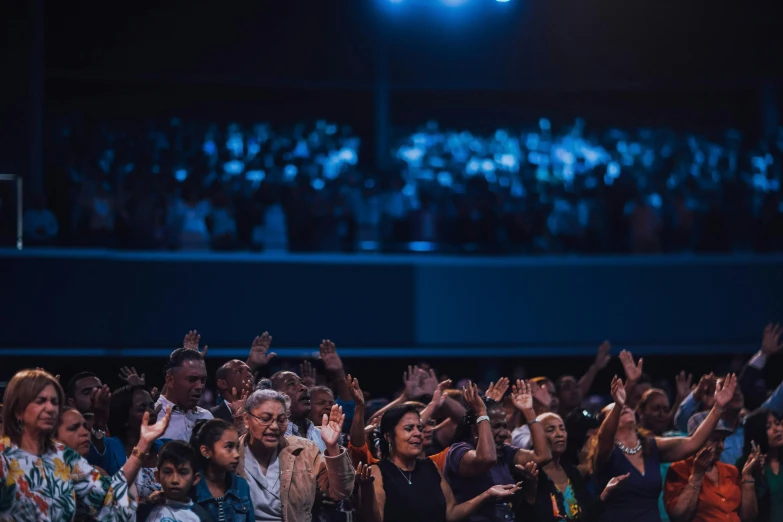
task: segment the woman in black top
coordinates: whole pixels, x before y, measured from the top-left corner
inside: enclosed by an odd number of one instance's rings
[[[514,484],[494,486],[476,497],[461,504],[457,504],[451,489],[431,460],[418,458],[422,451],[422,438],[423,428],[416,406],[400,406],[391,409],[384,414],[380,426],[382,459],[378,465],[370,468],[374,483],[368,498],[362,498],[361,509],[364,519],[371,522],[454,522],[471,514],[486,500],[512,496],[520,488]]]

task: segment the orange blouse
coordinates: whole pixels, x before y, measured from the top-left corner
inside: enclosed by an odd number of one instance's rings
[[[354,464],[354,465],[360,462],[371,464],[377,464],[379,461],[372,456],[366,443],[359,447],[354,446],[349,441],[348,445],[348,449],[351,460]],[[442,475],[446,462],[446,458],[449,448],[443,449],[443,451],[428,457],[436,466]]]
[[[699,495],[699,503],[692,522],[715,522],[719,521],[740,522],[739,512],[742,496],[739,471],[736,467],[718,461],[716,465],[718,472],[719,479],[717,484],[707,477],[704,478]],[[667,474],[664,489],[664,504],[668,513],[675,506],[679,496],[688,485],[695,457],[676,462],[671,465]]]

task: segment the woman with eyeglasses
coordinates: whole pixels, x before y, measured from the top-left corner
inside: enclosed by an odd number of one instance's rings
[[[243,418],[248,432],[240,438],[240,458],[236,473],[247,480],[256,520],[288,522],[309,522],[312,518],[312,509],[316,496],[316,489],[320,489],[334,500],[343,500],[349,497],[353,490],[355,475],[347,451],[337,444],[345,417],[340,406],[333,406],[328,417],[323,415],[320,435],[327,449],[321,453],[315,443],[307,439],[285,435],[289,417],[290,399],[286,395],[277,391],[264,389],[255,391],[245,400]]]

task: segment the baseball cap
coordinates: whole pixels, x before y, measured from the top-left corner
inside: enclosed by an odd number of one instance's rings
[[[703,412],[699,412],[691,416],[687,424],[688,432],[688,436],[692,436],[698,428],[704,421],[709,414],[708,410]],[[721,431],[730,434],[734,432],[734,429],[732,428],[721,418],[718,422],[714,430],[715,431]]]

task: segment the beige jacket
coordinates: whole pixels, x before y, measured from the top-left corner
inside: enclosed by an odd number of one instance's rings
[[[285,436],[281,443],[278,456],[280,471],[280,497],[283,509],[283,522],[310,522],[312,518],[312,510],[316,495],[316,487],[330,498],[336,500],[343,500],[349,498],[353,492],[355,473],[348,452],[341,446],[339,456],[323,456],[314,442],[295,436]],[[247,479],[244,468],[245,451],[249,451],[247,447],[247,434],[240,437],[240,459],[236,474]]]

